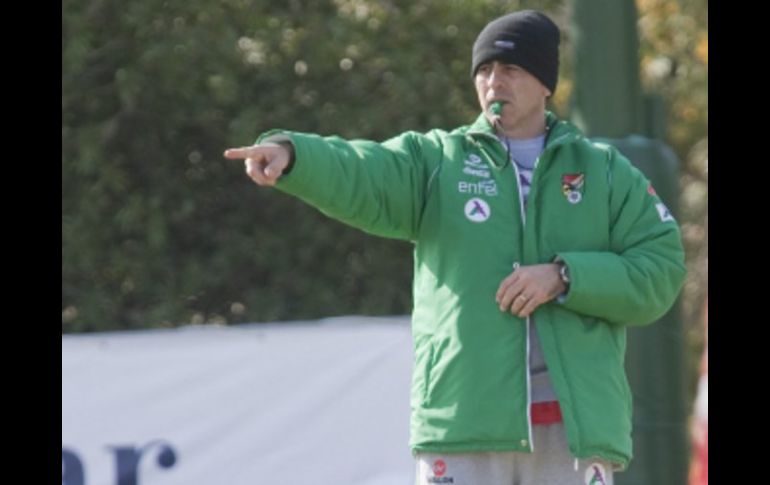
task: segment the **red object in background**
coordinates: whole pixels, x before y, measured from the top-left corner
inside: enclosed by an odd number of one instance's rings
[[[689,476],[689,485],[708,485],[708,479],[708,304],[706,299],[704,312],[705,342],[703,357],[701,363],[701,371],[694,408],[694,416],[692,436],[693,442],[693,453]]]

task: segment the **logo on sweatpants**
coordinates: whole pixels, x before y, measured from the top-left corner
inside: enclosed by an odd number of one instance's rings
[[[449,477],[445,475],[447,471],[447,466],[445,461],[441,459],[438,459],[433,462],[432,468],[433,476],[427,477],[428,483],[436,483],[441,484],[450,483],[454,483],[453,477]]]
[[[604,467],[601,463],[593,463],[586,469],[585,478],[585,485],[607,485],[605,480],[606,474]]]

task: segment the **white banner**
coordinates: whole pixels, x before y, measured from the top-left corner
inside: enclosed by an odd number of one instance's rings
[[[414,465],[408,446],[410,376],[412,367],[412,347],[408,318],[345,317],[321,321],[229,327],[186,327],[178,329],[62,336],[62,485],[233,485],[245,484],[411,485],[414,480]]]

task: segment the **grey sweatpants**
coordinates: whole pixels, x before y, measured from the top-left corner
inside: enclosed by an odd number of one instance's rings
[[[452,453],[441,454],[431,453],[420,453],[416,454],[417,468],[416,485],[448,484],[465,485],[613,485],[612,465],[608,462],[598,459],[578,460],[576,471],[575,462],[568,449],[563,423],[533,426],[535,453],[507,452]]]

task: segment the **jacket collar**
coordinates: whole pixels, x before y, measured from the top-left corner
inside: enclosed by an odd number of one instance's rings
[[[579,130],[571,123],[563,120],[559,120],[555,114],[550,111],[545,110],[547,139],[546,147],[550,147],[553,144],[562,144],[572,141],[577,138],[580,134]],[[492,136],[497,138],[497,135],[493,127],[482,111],[474,123],[469,126],[466,134],[472,136]]]

